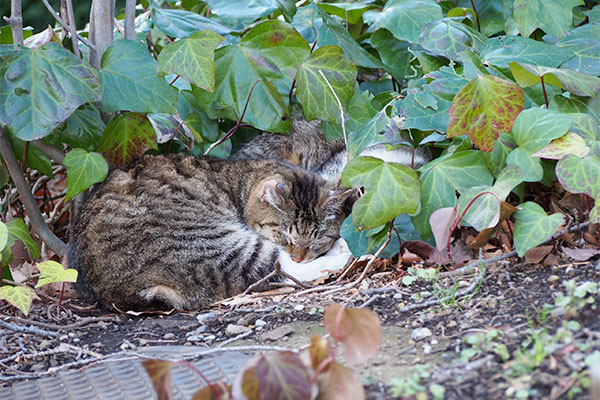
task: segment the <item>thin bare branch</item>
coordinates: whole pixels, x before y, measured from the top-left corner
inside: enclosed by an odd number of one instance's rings
[[[69,30],[68,24],[60,17],[48,2],[47,0],[42,0],[43,3],[54,18],[58,21],[61,26],[67,30]],[[95,50],[96,46],[89,41],[84,37],[76,33],[78,39],[88,47],[92,50]]]
[[[22,7],[21,0],[11,0],[11,14],[10,18],[4,17],[4,19],[11,27],[13,39],[13,44],[23,45],[23,41],[24,39],[23,34],[22,11]]]
[[[135,16],[136,0],[126,0],[124,25],[125,31],[125,38],[129,40],[134,40],[135,36]]]
[[[72,2],[72,0],[66,0],[67,12],[68,16],[69,28],[72,40],[72,44],[74,55],[79,58],[80,56],[80,52],[77,38],[78,38],[76,30],[75,20]]]
[[[65,154],[61,151],[51,146],[47,145],[40,140],[33,141],[33,145],[40,150],[49,157],[61,164],[64,162]]]
[[[33,228],[40,238],[60,257],[64,256],[67,252],[67,245],[50,230],[38,207],[37,203],[31,192],[31,190],[22,173],[15,155],[7,135],[6,128],[0,125],[0,152],[5,161],[12,179],[15,185],[27,212]]]
[[[105,51],[112,42],[113,38],[114,1],[115,0],[92,0],[92,5],[90,13],[90,38],[97,48],[90,52],[90,64],[94,67],[100,69],[101,59]]]

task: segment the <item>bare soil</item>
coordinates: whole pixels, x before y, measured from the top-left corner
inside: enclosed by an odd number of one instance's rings
[[[146,346],[177,345],[214,347],[220,344],[227,346],[260,344],[299,348],[309,343],[312,335],[326,333],[321,322],[324,308],[334,301],[350,307],[366,306],[378,314],[382,322],[383,340],[380,352],[367,363],[353,369],[364,379],[369,399],[393,398],[393,379],[408,377],[420,365],[428,365],[428,376],[418,382],[425,387],[434,382],[445,387],[445,399],[501,399],[509,397],[526,381],[531,399],[566,398],[568,391],[579,384],[581,375],[585,376],[584,357],[600,349],[600,299],[597,295],[594,303],[563,316],[544,313],[544,304],[553,304],[558,292],[567,292],[562,283],[568,280],[600,282],[600,266],[598,260],[584,263],[565,262],[560,265],[544,267],[502,262],[488,267],[483,283],[470,296],[406,313],[402,308],[421,301],[413,298],[416,293],[428,299],[436,298],[430,282],[417,282],[409,286],[398,286],[402,273],[389,266],[383,272],[377,271],[354,288],[330,285],[327,290],[296,290],[285,288],[265,293],[241,296],[231,301],[197,313],[174,312],[170,314],[134,315],[103,312],[80,303],[77,298],[67,300],[57,316],[57,303],[47,298],[35,302],[27,319],[4,303],[0,309],[0,359],[1,385],[10,385],[14,380],[39,377],[71,363],[76,367],[105,355]],[[531,348],[523,345],[534,329],[544,329],[553,336],[567,320],[579,322],[580,328],[573,331],[571,340],[546,344],[548,352],[536,367],[515,377],[507,373],[516,362],[516,350]],[[501,332],[493,344],[505,344],[511,357],[506,361],[489,349],[461,361],[460,352],[472,347],[464,342],[467,336],[492,330]],[[449,289],[457,282],[459,289],[470,285],[474,277],[440,282]],[[418,328],[427,328],[430,336],[420,339],[412,336]],[[590,398],[587,388],[573,398]],[[20,327],[32,327],[31,332],[14,331]]]

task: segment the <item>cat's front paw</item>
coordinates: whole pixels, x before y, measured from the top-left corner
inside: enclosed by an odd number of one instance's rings
[[[292,260],[289,254],[283,251],[280,253],[279,260],[281,270],[287,274],[292,276],[298,280],[308,282],[326,276],[329,271],[335,272],[343,269],[352,255],[347,244],[344,239],[340,238],[334,244],[330,250],[326,254],[306,263],[298,263]]]

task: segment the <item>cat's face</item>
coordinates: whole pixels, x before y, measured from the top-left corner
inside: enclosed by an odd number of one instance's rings
[[[348,211],[348,202],[352,192],[331,190],[331,184],[319,179],[312,179],[291,182],[276,177],[261,182],[253,193],[246,208],[245,219],[248,226],[270,240],[282,246],[295,262],[306,262],[314,259],[327,252],[339,237],[339,231]]]

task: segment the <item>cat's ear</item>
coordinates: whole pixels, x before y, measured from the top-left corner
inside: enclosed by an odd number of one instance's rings
[[[324,206],[342,206],[348,201],[352,203],[355,201],[358,196],[357,189],[351,188],[352,189],[333,190],[329,190],[327,194],[326,198],[324,202]]]
[[[261,193],[260,197],[262,201],[266,202],[274,207],[279,208],[284,205],[289,196],[290,190],[289,186],[287,183],[279,181],[276,179],[267,179],[262,184]]]

